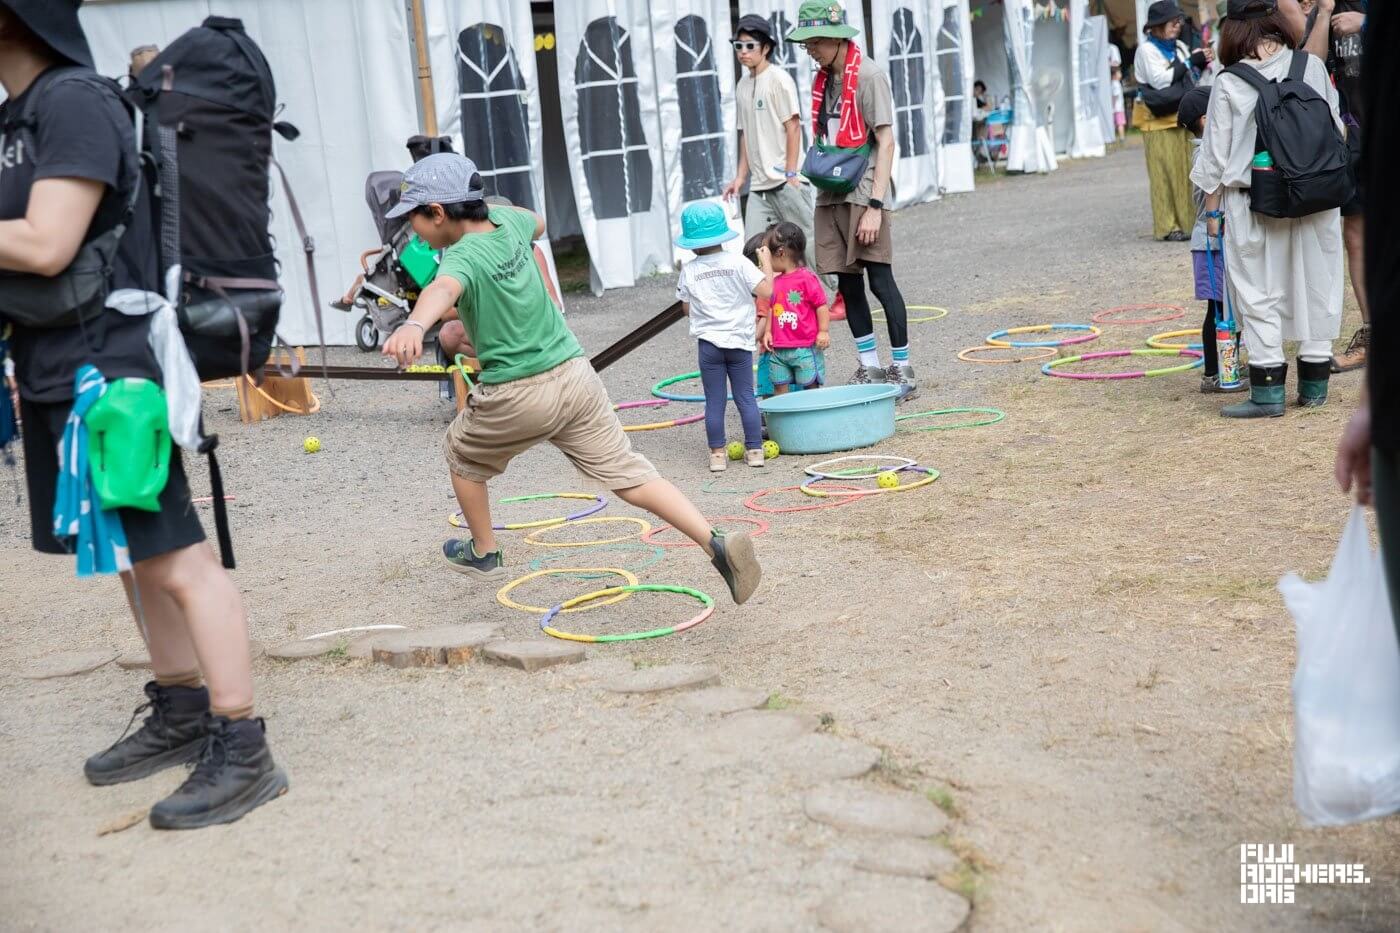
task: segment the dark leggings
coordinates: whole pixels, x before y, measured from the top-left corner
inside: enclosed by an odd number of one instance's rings
[[[1205,317],[1202,327],[1202,348],[1204,363],[1204,375],[1209,376],[1217,376],[1219,372],[1219,365],[1216,341],[1216,323],[1220,302],[1216,300],[1207,301]]]
[[[699,364],[705,399],[705,422],[708,444],[711,449],[723,448],[726,444],[725,417],[727,395],[731,394],[742,421],[746,449],[759,449],[762,445],[762,432],[760,416],[754,393],[753,353],[749,350],[720,348],[703,339],[699,343]]]
[[[866,262],[863,267],[869,278],[870,290],[877,296],[886,318],[891,347],[904,347],[908,345],[907,315],[906,305],[889,264]],[[864,276],[860,273],[838,273],[838,289],[845,302],[847,321],[853,336],[858,339],[874,333],[871,309],[866,296]]]
[[[1400,452],[1372,448],[1372,489],[1382,556],[1392,608],[1392,617],[1400,636]]]

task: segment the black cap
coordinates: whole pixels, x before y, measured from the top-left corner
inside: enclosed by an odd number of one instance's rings
[[[746,33],[768,43],[771,46],[777,47],[772,32],[772,25],[766,17],[756,14],[745,14],[740,18],[733,38],[737,39],[740,33]]]
[[[1206,114],[1211,94],[1211,88],[1207,86],[1195,86],[1183,95],[1178,108],[1178,125],[1194,132],[1194,128],[1201,118]]]
[[[1174,0],[1157,0],[1149,6],[1146,21],[1143,26],[1144,32],[1149,29],[1158,26],[1183,18],[1183,13]]]
[[[1227,7],[1227,18],[1238,20],[1258,19],[1272,15],[1277,9],[1277,0],[1229,0]]]
[[[93,57],[78,17],[78,8],[82,0],[0,0],[0,4],[9,9],[23,24],[60,57],[77,64],[91,68],[95,67]]]

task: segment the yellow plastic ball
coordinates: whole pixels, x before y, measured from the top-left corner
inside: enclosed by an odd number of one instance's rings
[[[321,449],[321,442],[317,437],[309,436],[304,440],[303,447],[304,451],[309,454],[318,453]]]
[[[884,489],[896,488],[901,484],[898,475],[892,471],[882,471],[877,476],[877,486]]]
[[[780,453],[780,447],[774,440],[765,440],[762,446],[763,452],[766,459],[776,458]]]
[[[727,455],[730,460],[737,461],[744,457],[745,449],[741,442],[736,441],[728,443],[727,450]]]

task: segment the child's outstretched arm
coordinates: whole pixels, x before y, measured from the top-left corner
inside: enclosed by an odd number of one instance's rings
[[[462,293],[462,284],[451,275],[440,275],[433,280],[419,295],[413,311],[407,321],[398,327],[385,343],[381,351],[383,355],[394,358],[401,366],[408,366],[422,355],[424,338],[429,327],[436,323],[456,304]]]
[[[755,287],[753,294],[759,300],[760,304],[765,304],[771,301],[773,290],[774,273],[771,261],[771,252],[766,244],[759,247],[756,251],[759,261],[759,266],[765,278]]]

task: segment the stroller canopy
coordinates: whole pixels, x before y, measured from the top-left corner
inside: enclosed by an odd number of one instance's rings
[[[402,218],[386,219],[387,212],[398,204],[403,173],[398,171],[379,171],[368,174],[365,185],[365,197],[383,244],[388,244],[394,235],[407,221],[406,217]]]

